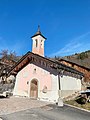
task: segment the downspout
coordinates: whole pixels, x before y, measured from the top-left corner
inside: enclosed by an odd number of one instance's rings
[[[63,106],[63,101],[61,97],[61,81],[60,83],[61,72],[59,72],[58,75],[58,89],[59,87],[58,92],[59,97],[58,100],[58,106],[62,106],[61,107]]]
[[[60,91],[61,89],[61,87],[60,84],[61,86],[60,81],[60,71],[58,74],[58,85]]]

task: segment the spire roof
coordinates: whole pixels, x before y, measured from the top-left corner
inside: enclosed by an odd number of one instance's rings
[[[36,36],[40,35],[45,39],[46,39],[42,34],[40,30],[40,25],[38,25],[38,31],[35,33],[36,34],[31,37],[32,38]]]

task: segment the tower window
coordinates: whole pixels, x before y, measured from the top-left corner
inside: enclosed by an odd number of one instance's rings
[[[35,42],[36,40],[36,48],[38,45],[38,40],[36,38]]]
[[[43,40],[41,40],[41,48],[43,48]]]

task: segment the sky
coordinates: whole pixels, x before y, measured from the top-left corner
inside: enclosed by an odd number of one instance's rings
[[[85,51],[90,50],[90,0],[0,0],[0,51],[3,50],[8,50],[10,51],[8,52],[15,51],[17,55],[23,55],[27,53],[28,51],[32,51],[32,41],[31,36],[35,34],[37,31],[38,25],[40,25],[40,29],[42,33],[47,39],[45,42],[45,56],[51,57],[58,56],[66,56]]]

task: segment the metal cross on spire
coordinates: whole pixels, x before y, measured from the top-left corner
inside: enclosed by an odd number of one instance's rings
[[[40,25],[38,25],[38,32],[40,32]]]
[[[40,30],[40,25],[38,25],[38,29],[36,33],[36,34],[31,37],[32,38],[38,35],[40,35],[45,39],[46,39],[42,34]]]

